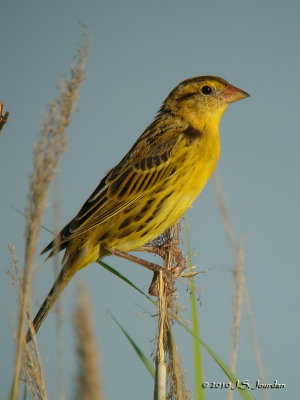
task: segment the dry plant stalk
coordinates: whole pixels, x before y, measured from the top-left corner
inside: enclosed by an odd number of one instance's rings
[[[261,355],[255,330],[249,297],[247,291],[246,283],[243,269],[245,257],[244,250],[244,239],[240,237],[238,245],[236,245],[229,215],[222,192],[221,183],[218,177],[213,175],[214,192],[217,203],[219,207],[225,230],[229,240],[235,262],[234,275],[235,291],[233,301],[233,311],[232,334],[232,345],[230,365],[233,372],[235,371],[237,359],[240,327],[243,303],[246,301],[246,306],[250,323],[252,339],[253,341],[259,375],[262,382],[264,382],[264,373]],[[229,400],[233,398],[233,391],[229,390],[228,398]],[[265,389],[263,392],[264,399],[267,400],[269,396]]]
[[[79,303],[76,308],[74,315],[74,326],[76,334],[77,344],[77,354],[79,369],[76,392],[75,398],[79,400],[103,400],[104,398],[101,390],[101,386],[99,368],[99,354],[94,335],[93,330],[91,307],[91,303],[87,291],[82,284],[79,286],[78,294]]]
[[[23,279],[21,290],[21,299],[18,322],[17,333],[17,345],[12,392],[12,399],[17,400],[19,388],[19,380],[21,369],[21,363],[25,336],[24,334],[26,311],[28,307],[33,263],[43,214],[50,185],[57,171],[60,160],[66,148],[66,144],[65,133],[66,129],[71,122],[71,115],[78,97],[79,86],[84,79],[84,74],[89,42],[88,37],[84,35],[79,48],[77,59],[75,66],[71,67],[71,77],[68,81],[65,77],[59,82],[58,87],[60,94],[59,99],[50,103],[48,107],[48,114],[43,122],[37,143],[34,147],[33,154],[34,158],[33,165],[33,172],[30,178],[30,186],[26,211],[27,223],[25,233],[25,261]]]
[[[44,376],[41,361],[41,359],[37,343],[35,337],[30,345],[25,346],[25,350],[23,353],[22,363],[23,365],[23,371],[26,382],[26,387],[30,392],[34,400],[47,400],[47,396]],[[15,254],[15,248],[9,244],[9,249],[10,251],[14,269],[13,271],[9,270],[8,272],[11,282],[12,286],[14,286],[16,291],[17,303],[19,304],[21,300],[21,296],[22,272]],[[30,311],[28,307],[27,312],[27,324],[29,327],[29,322],[31,319]]]
[[[246,286],[245,288],[245,300],[246,310],[249,322],[252,339],[255,352],[256,361],[258,369],[258,373],[260,381],[264,383],[265,382],[265,377],[262,358],[261,354],[257,335],[252,310],[251,304]],[[267,390],[263,390],[262,395],[264,400],[269,400],[270,398],[269,393]]]
[[[168,278],[164,278],[163,273],[168,275],[168,271],[172,274],[171,270],[176,264],[179,265],[184,261],[179,259],[179,253],[181,258],[182,256],[178,248],[170,245],[170,250],[165,253],[164,260],[164,271],[160,271],[159,282],[158,330],[157,337],[158,339],[156,357],[156,374],[155,381],[154,400],[166,399],[166,362],[167,364],[167,377],[169,389],[168,399],[185,400],[190,399],[189,392],[185,385],[185,381],[176,345],[172,337],[171,326],[171,315],[178,315],[177,306],[175,303],[175,296],[173,291],[170,291],[170,282]],[[178,221],[174,226],[163,234],[163,238],[165,242],[171,241],[178,242],[180,233],[180,222]]]
[[[59,400],[65,399],[64,380],[64,348],[62,334],[63,322],[61,301],[59,298],[55,305],[56,323],[56,348],[57,370],[58,388],[59,396]],[[53,228],[54,233],[59,232],[59,228],[61,224],[61,201],[59,188],[57,182],[54,186],[54,192],[53,215]],[[54,280],[58,276],[60,265],[59,257],[58,254],[54,254],[53,260]]]
[[[235,260],[234,275],[235,289],[235,293],[233,301],[233,312],[232,335],[232,345],[231,364],[231,368],[234,372],[236,368],[238,349],[239,343],[239,334],[241,321],[242,311],[244,301],[245,291],[245,280],[243,272],[244,258],[245,260],[243,238],[240,238],[237,246],[235,249]]]
[[[3,104],[0,100],[0,135],[1,133],[1,132],[4,126],[7,122],[8,121],[9,113],[7,110],[3,116]]]
[[[167,314],[167,307],[166,302],[167,298],[166,291],[164,283],[163,274],[162,270],[161,270],[158,277],[159,291],[158,295],[159,299],[158,304],[158,332],[157,347],[155,361],[155,377],[154,396],[154,400],[166,400],[166,368],[164,346],[164,340],[166,324],[168,323]]]
[[[235,372],[238,349],[240,325],[244,298],[244,276],[243,272],[244,254],[242,246],[242,242],[240,239],[239,245],[236,246],[233,232],[228,211],[222,194],[222,190],[220,181],[216,175],[214,175],[213,180],[215,197],[220,210],[220,212],[227,235],[228,236],[234,259],[235,263],[234,272],[234,279],[235,289],[233,301],[233,312],[232,335],[232,345],[230,365],[233,372]],[[229,393],[229,398],[232,398],[232,390]]]

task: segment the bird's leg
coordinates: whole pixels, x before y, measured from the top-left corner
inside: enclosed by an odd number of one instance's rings
[[[184,258],[182,257],[182,253],[178,246],[179,241],[174,238],[170,238],[161,245],[153,246],[154,245],[144,246],[135,250],[139,252],[146,252],[153,253],[158,255],[162,258],[165,263],[171,255],[174,260],[176,264],[170,268],[173,274],[174,278],[176,278],[183,273],[185,267]]]
[[[173,237],[169,237],[164,243],[160,245],[156,245],[144,246],[141,250],[159,255],[164,261],[163,276],[164,285],[166,290],[166,294],[172,294],[174,291],[174,281],[178,276],[182,274],[185,267],[184,260],[181,251],[178,247],[179,240]],[[155,272],[148,292],[154,295],[159,296],[159,274]]]
[[[178,247],[179,240],[172,237],[168,239],[161,245],[150,245],[144,246],[135,250],[136,251],[152,253],[159,255],[163,259],[164,263],[163,272],[163,276],[166,292],[170,294],[174,292],[174,279],[183,274],[184,269],[185,265],[181,250]],[[159,296],[159,271],[154,271],[154,275],[151,283],[149,289],[149,293],[152,295]]]
[[[174,277],[173,272],[158,265],[137,257],[125,252],[113,249],[107,249],[110,254],[133,262],[138,264],[152,271],[154,275],[149,288],[149,294],[157,297],[159,293],[158,289],[158,285],[159,271],[163,270],[164,281],[166,286],[167,293],[173,293],[173,281]],[[155,246],[153,246],[153,251],[149,251],[154,253]],[[163,255],[161,251],[161,256],[163,259]]]
[[[179,241],[174,238],[169,238],[161,245],[154,245],[144,246],[135,250],[138,252],[146,252],[159,255],[164,260],[164,267],[155,264],[125,252],[113,249],[107,249],[110,254],[138,264],[152,271],[154,275],[148,291],[151,295],[158,296],[159,271],[163,271],[163,276],[167,293],[173,293],[173,281],[179,276],[184,276],[183,273],[185,265],[181,250],[177,247]]]
[[[161,271],[161,266],[158,265],[142,259],[125,252],[117,250],[108,249],[109,253],[118,257],[131,261],[140,265],[150,270],[155,273],[155,272],[159,272],[160,269]]]

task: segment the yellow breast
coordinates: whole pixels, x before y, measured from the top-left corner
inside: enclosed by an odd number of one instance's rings
[[[121,232],[116,231],[113,238],[111,237],[110,244],[111,248],[115,248],[123,251],[130,251],[142,246],[146,243],[153,240],[176,222],[187,210],[192,204],[203,188],[216,167],[220,152],[220,142],[218,130],[202,133],[200,137],[190,141],[184,137],[175,150],[172,157],[177,167],[177,172],[164,182],[161,187],[148,194],[147,199],[152,199],[151,206],[145,211],[145,201],[142,201],[133,208],[125,211],[127,218],[131,221],[130,226]],[[112,219],[110,227],[115,223]]]

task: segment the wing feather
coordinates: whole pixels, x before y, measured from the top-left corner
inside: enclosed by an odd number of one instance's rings
[[[179,138],[178,131],[174,129],[165,129],[166,125],[158,118],[148,128],[117,166],[110,171],[100,182],[98,186],[84,204],[73,220],[65,226],[56,239],[45,248],[42,253],[44,253],[56,247],[55,252],[67,247],[67,243],[76,237],[85,233],[111,218],[139,200],[160,185],[176,172],[176,167],[175,162],[172,157],[172,153],[178,142]]]

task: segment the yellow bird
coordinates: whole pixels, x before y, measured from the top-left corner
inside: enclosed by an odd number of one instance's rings
[[[105,176],[77,214],[41,253],[51,251],[49,257],[65,248],[61,272],[33,321],[33,331],[37,332],[52,307],[75,273],[81,269],[116,250],[124,252],[135,250],[153,240],[176,222],[189,208],[201,191],[216,167],[220,152],[219,122],[229,103],[248,97],[247,93],[231,85],[222,78],[211,76],[200,76],[185,80],[176,86],[166,98],[155,119],[138,139],[121,161]],[[32,337],[29,330],[25,340],[30,341]]]

